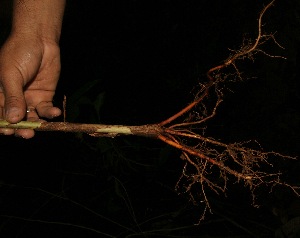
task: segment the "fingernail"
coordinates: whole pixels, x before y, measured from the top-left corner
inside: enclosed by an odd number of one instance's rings
[[[59,116],[60,115],[55,114],[53,115],[51,115],[51,119],[53,119]]]
[[[10,108],[6,113],[6,119],[11,122],[13,122],[11,123],[18,122],[20,119],[20,112],[19,108]]]

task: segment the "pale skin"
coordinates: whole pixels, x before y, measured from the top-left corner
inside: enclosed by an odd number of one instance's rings
[[[11,123],[16,123],[22,120],[35,121],[43,119],[51,119],[61,115],[61,110],[53,105],[53,99],[60,74],[61,67],[59,42],[61,33],[62,23],[66,0],[14,0],[12,28],[10,35],[0,50],[0,119],[5,120]],[[14,135],[28,139],[34,137],[34,130],[20,129],[17,130],[0,128],[0,134],[7,135]]]

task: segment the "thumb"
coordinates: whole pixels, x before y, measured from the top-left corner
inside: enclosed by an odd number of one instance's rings
[[[6,79],[7,80],[2,80],[2,84],[3,90],[5,97],[5,118],[8,122],[12,123],[16,123],[22,120],[25,116],[26,105],[24,96],[23,91],[23,86],[22,81],[24,80],[18,79],[23,76],[17,75],[14,76]]]

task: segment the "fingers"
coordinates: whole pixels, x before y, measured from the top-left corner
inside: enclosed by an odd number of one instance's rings
[[[55,107],[54,107],[52,102],[47,102],[43,101],[36,105],[36,109],[38,113],[39,116],[42,117],[50,119],[52,119],[61,115],[61,110],[59,108]]]
[[[34,132],[33,130],[25,129],[16,129],[4,128],[0,128],[0,134],[5,135],[11,135],[15,134],[15,136],[24,138],[28,139],[33,137],[35,133]],[[34,121],[38,120],[38,116],[35,110],[34,109],[32,110],[33,109],[29,110],[27,114],[28,114],[26,119],[30,121]],[[4,110],[1,106],[0,111],[0,119],[3,119],[4,117]]]
[[[36,105],[32,106],[34,105],[27,106],[26,113],[25,111],[25,116],[20,119],[21,120],[34,121],[43,121],[39,118],[42,117],[52,119],[61,115],[61,111],[58,107],[53,107],[53,103],[51,102],[41,102]],[[21,138],[28,139],[34,137],[35,133],[34,130],[28,129],[18,129],[0,128],[0,134],[5,135],[14,135]],[[0,106],[0,119],[6,119],[5,114],[7,115],[4,108]],[[11,123],[15,123],[20,122],[18,121],[16,122],[9,122]]]
[[[35,106],[28,106],[26,111],[26,115],[24,119],[28,121],[45,121],[40,119],[40,117],[43,117],[51,119],[60,115],[61,115],[61,110],[58,108],[53,106],[52,102],[42,102]],[[15,134],[15,136],[20,137],[25,139],[29,139],[35,136],[35,131],[30,129],[15,129],[17,130],[5,128],[0,128],[0,133],[4,135],[11,135]]]
[[[41,117],[44,118],[52,119],[61,115],[61,110],[53,105],[52,101],[45,101],[48,100],[52,100],[54,92],[35,90],[28,90],[23,94],[26,94],[23,101],[29,106],[22,106],[16,110],[14,108],[17,108],[17,105],[24,105],[15,97],[9,97],[15,100],[8,100],[4,110],[1,104],[0,107],[0,118],[5,119],[11,123],[16,123],[22,120],[33,121],[39,121]],[[26,129],[16,129],[0,128],[0,134],[7,135],[11,135],[15,134],[15,136],[20,137],[27,139],[32,138],[35,134],[34,130]],[[9,91],[13,94],[17,94],[17,89],[12,89]],[[14,113],[16,113],[12,119],[8,120],[7,117]],[[9,113],[5,110],[11,110],[12,107],[14,109]],[[0,97],[1,100],[1,94]]]
[[[34,130],[26,129],[19,129],[15,130],[15,136],[20,137],[26,139],[28,139],[34,137],[35,133]],[[26,112],[26,120],[29,121],[38,121],[39,119],[39,117],[35,108],[36,107],[30,106],[28,106]]]
[[[24,129],[16,129],[14,132],[16,137],[19,137],[25,139],[29,139],[33,137],[34,137],[35,133],[35,131],[34,130]]]

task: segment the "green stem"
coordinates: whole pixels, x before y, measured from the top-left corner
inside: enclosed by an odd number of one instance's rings
[[[22,121],[18,123],[14,124],[12,124],[4,120],[0,120],[0,128],[5,128],[22,129],[36,129],[40,127],[42,123],[43,122],[36,122],[26,121]]]

